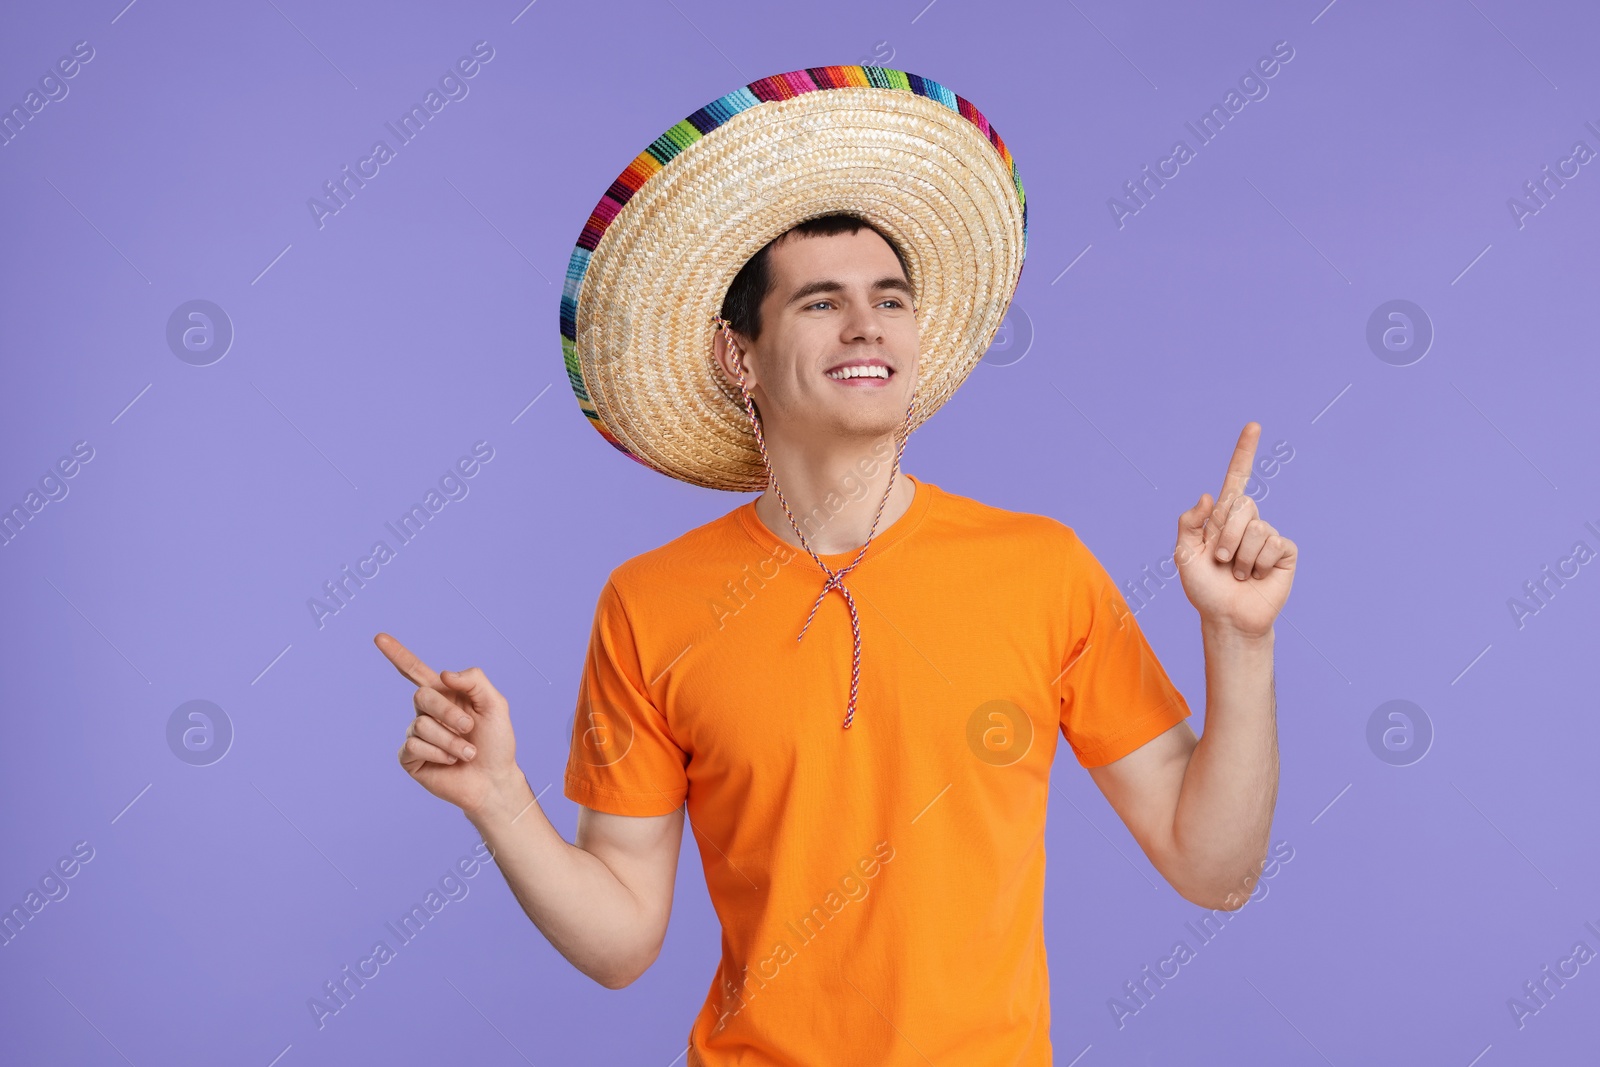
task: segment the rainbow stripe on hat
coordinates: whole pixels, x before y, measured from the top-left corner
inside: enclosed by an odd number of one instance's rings
[[[1022,209],[1024,258],[1027,244],[1027,203],[1014,160],[1001,136],[973,104],[936,81],[903,71],[873,66],[826,66],[806,68],[762,78],[723,96],[701,108],[664,132],[631,162],[606,191],[586,221],[568,265],[560,305],[560,324],[564,362],[570,383],[584,415],[609,443],[642,465],[650,466],[619,442],[602,421],[583,383],[575,342],[578,294],[592,253],[608,227],[635,192],[684,149],[741,112],[766,102],[790,99],[807,92],[836,88],[872,87],[910,92],[944,105],[972,123],[998,151],[1011,176]]]

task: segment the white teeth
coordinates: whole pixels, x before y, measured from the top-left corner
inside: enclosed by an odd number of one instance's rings
[[[842,380],[858,377],[872,377],[886,379],[889,375],[889,368],[881,366],[855,366],[828,373],[827,376],[836,380]]]

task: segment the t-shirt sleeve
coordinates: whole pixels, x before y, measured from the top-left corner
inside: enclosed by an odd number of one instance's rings
[[[598,811],[621,815],[648,816],[668,814],[684,803],[688,791],[687,756],[672,735],[664,715],[649,699],[632,622],[614,582],[608,580],[599,597],[580,683],[564,780],[564,794],[575,802]]]
[[[1068,636],[1061,664],[1061,729],[1082,767],[1099,767],[1125,756],[1192,714],[1185,700],[1162,667],[1113,580],[1083,542],[1069,529],[1065,574]]]

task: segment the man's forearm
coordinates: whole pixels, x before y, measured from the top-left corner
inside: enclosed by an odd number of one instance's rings
[[[1184,870],[1183,881],[1217,906],[1232,909],[1242,905],[1260,873],[1260,861],[1266,853],[1277,790],[1279,768],[1273,671],[1274,633],[1254,638],[1202,621],[1206,680],[1206,714],[1203,734],[1190,756],[1174,817],[1173,840]]]
[[[549,821],[520,772],[515,782],[508,782],[482,810],[466,813],[494,856],[495,862],[527,916],[556,949],[578,969],[601,984],[614,989],[628,983],[641,968],[647,924],[636,897],[599,858],[566,841]]]

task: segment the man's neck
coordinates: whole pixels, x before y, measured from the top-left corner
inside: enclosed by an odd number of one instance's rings
[[[866,543],[870,531],[875,539],[909,509],[917,488],[902,468],[896,475],[888,500],[884,500],[895,458],[895,440],[891,437],[879,444],[856,452],[840,451],[809,455],[796,450],[775,449],[769,440],[769,458],[785,501],[811,549],[821,556],[854,551]],[[802,547],[774,491],[770,487],[755,502],[755,513],[765,526],[791,546]]]

